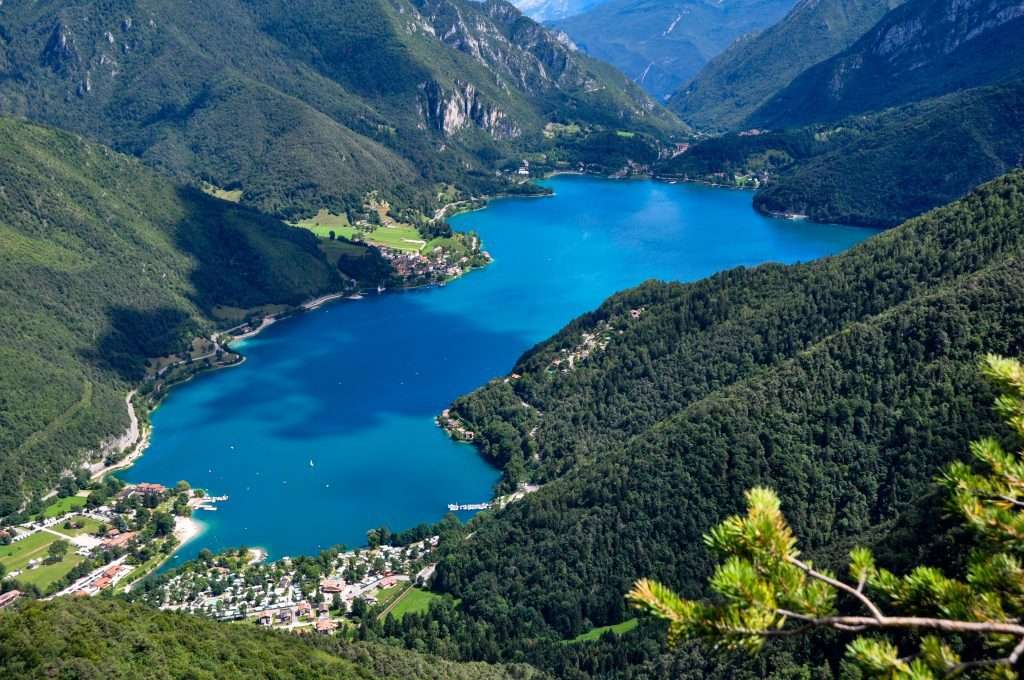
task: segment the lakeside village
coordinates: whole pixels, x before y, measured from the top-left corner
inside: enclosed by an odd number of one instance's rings
[[[148,579],[179,546],[199,533],[191,514],[197,510],[212,510],[227,497],[212,497],[182,481],[172,488],[150,483],[128,484],[111,477],[59,498],[35,514],[0,528],[0,610],[24,598],[91,597],[106,593],[124,593],[165,610],[182,611],[224,621],[239,621],[301,633],[354,634],[363,622],[427,610],[431,602],[444,598],[425,589],[436,567],[432,558],[441,537],[419,529],[405,546],[389,545],[397,539],[385,528],[368,531],[369,547],[346,552],[341,547],[323,551],[317,557],[285,557],[267,564],[263,551],[240,548],[214,556],[208,549],[177,569]]]
[[[218,503],[227,497],[214,498],[182,481],[172,488],[150,483],[127,484],[113,477],[94,482],[69,476],[61,482],[61,495],[48,505],[17,517],[0,527],[0,609],[23,597],[94,596],[104,592],[125,592],[141,579],[154,571],[184,542],[197,535],[200,526],[191,517],[195,510],[215,510]]]
[[[370,547],[344,552],[342,547],[321,551],[318,556],[283,557],[273,562],[262,562],[262,556],[244,548],[216,555],[204,550],[198,558],[167,574],[144,583],[133,596],[164,610],[182,611],[224,621],[245,621],[256,625],[309,634],[353,634],[362,624],[392,616],[398,619],[411,612],[426,611],[430,602],[444,598],[425,589],[435,569],[432,558],[440,539],[435,534],[401,546],[382,544],[391,534],[385,529],[369,531]]]

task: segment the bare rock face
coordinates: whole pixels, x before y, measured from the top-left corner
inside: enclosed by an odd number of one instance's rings
[[[69,28],[62,22],[58,22],[54,27],[50,38],[46,44],[41,55],[41,62],[49,67],[59,74],[66,74],[79,68],[83,62],[75,44],[74,38]]]
[[[520,128],[498,108],[485,101],[473,84],[456,81],[455,88],[449,92],[433,81],[420,85],[420,111],[427,127],[442,133],[446,137],[451,137],[470,125],[484,130],[495,139],[512,139],[522,134]]]

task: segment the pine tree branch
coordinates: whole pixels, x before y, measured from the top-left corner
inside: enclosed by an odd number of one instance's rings
[[[812,617],[804,615],[794,615],[794,618],[822,627],[830,627],[842,630],[842,627],[861,627],[865,629],[881,629],[885,630],[904,629],[916,630],[925,629],[954,633],[1001,634],[1024,638],[1024,625],[1012,622],[994,621],[963,621],[937,618],[906,616],[884,616],[880,619],[864,616],[844,616]],[[1024,654],[1024,647],[1017,653],[1015,660]],[[786,615],[794,614],[790,612]]]
[[[950,668],[944,676],[946,678],[954,677],[966,671],[976,668],[989,667],[999,665],[1005,665],[1013,668],[1024,654],[1024,638],[1022,638],[1008,656],[1003,658],[980,660],[960,663]]]
[[[876,621],[880,621],[885,618],[881,611],[863,592],[813,569],[810,565],[790,556],[786,556],[785,560],[804,571],[808,576],[821,581],[837,589],[847,593],[853,596],[861,602],[871,613]]]

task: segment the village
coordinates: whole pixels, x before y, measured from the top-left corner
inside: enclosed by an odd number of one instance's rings
[[[215,510],[217,502],[228,499],[210,497],[202,490],[192,489],[184,481],[172,488],[152,483],[127,484],[111,477],[71,494],[57,498],[37,513],[0,528],[0,607],[9,606],[22,597],[46,598],[60,596],[90,597],[106,591],[122,592],[156,569],[182,544],[199,533],[199,525],[191,516],[195,510]]]
[[[369,617],[401,616],[412,611],[424,611],[431,601],[441,597],[426,590],[435,566],[430,560],[440,538],[433,536],[402,547],[383,545],[345,552],[336,549],[322,551],[318,557],[284,557],[267,564],[259,551],[241,549],[214,556],[207,551],[137,595],[150,604],[166,610],[182,611],[224,621],[246,621],[257,625],[303,633],[329,634],[351,629]]]
[[[479,246],[476,237],[471,237],[473,245],[471,249],[472,255],[461,255],[457,252],[439,245],[426,252],[414,252],[378,246],[382,256],[389,262],[396,278],[401,281],[403,287],[431,284],[442,284],[459,277],[472,269],[487,265],[491,258],[486,251],[478,251]]]

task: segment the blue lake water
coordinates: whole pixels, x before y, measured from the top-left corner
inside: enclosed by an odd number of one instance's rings
[[[495,200],[487,209],[451,219],[456,230],[477,230],[496,262],[444,287],[369,296],[361,301],[342,301],[277,324],[243,345],[247,360],[242,366],[205,375],[174,391],[153,415],[153,440],[148,452],[123,478],[172,484],[181,478],[230,499],[217,510],[196,515],[208,526],[203,535],[183,548],[174,561],[190,558],[203,548],[217,550],[241,545],[265,547],[272,557],[311,553],[334,544],[363,545],[369,528],[385,525],[397,530],[442,518],[448,504],[488,501],[499,473],[484,463],[470,446],[451,442],[432,419],[456,397],[508,371],[520,354],[615,292],[649,279],[693,280],[726,268],[770,261],[801,262],[846,249],[874,233],[870,230],[769,219],[754,212],[749,193],[689,185],[562,176],[547,181],[555,197]]]

